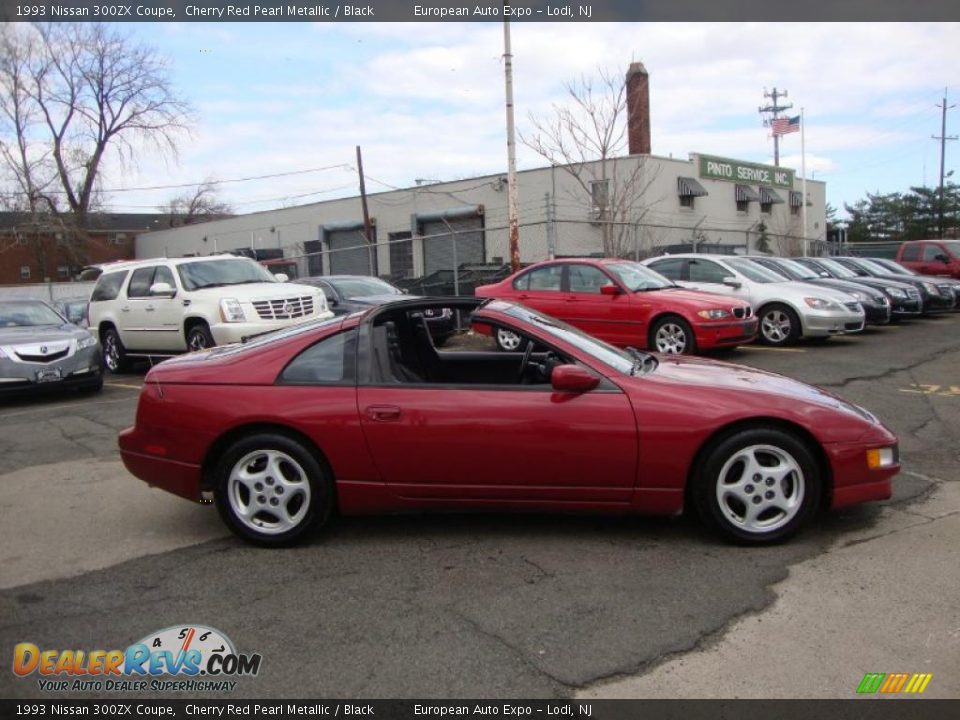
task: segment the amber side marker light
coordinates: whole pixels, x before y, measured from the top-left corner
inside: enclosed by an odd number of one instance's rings
[[[897,461],[895,448],[890,447],[884,448],[867,449],[867,464],[870,469],[877,469],[894,466]]]

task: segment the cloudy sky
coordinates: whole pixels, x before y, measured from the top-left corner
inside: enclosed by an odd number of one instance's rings
[[[142,155],[136,167],[111,166],[106,188],[129,188],[330,168],[275,179],[221,184],[222,197],[242,213],[356,194],[355,145],[362,145],[369,192],[413,185],[415,179],[448,180],[504,171],[506,164],[501,24],[156,23],[123,27],[170,58],[173,82],[197,109],[198,123],[175,160]],[[805,107],[808,175],[827,182],[827,200],[839,208],[875,191],[887,192],[938,182],[940,109],[944,87],[960,98],[960,25],[891,23],[755,24],[516,24],[512,28],[518,130],[529,129],[528,114],[548,114],[553,103],[564,103],[563,83],[603,67],[622,74],[633,59],[643,61],[651,76],[652,148],[656,155],[682,157],[699,152],[773,164],[773,145],[757,111],[765,89],[788,89],[794,113]],[[174,190],[112,193],[114,211],[150,212]],[[800,168],[800,134],[791,134],[783,140],[780,164]],[[946,170],[960,166],[960,143],[948,143]],[[519,168],[545,164],[521,146]],[[960,132],[960,110],[948,112],[947,134]]]

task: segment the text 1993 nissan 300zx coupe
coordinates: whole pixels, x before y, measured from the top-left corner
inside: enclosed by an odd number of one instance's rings
[[[119,441],[125,467],[144,481],[194,501],[213,500],[227,525],[239,536],[262,545],[292,544],[326,522],[334,510],[347,514],[429,510],[523,510],[677,514],[690,509],[729,539],[750,544],[776,542],[794,534],[817,510],[888,498],[899,463],[896,437],[870,412],[817,388],[772,373],[717,361],[617,349],[557,320],[509,302],[446,298],[401,300],[341,318],[310,323],[238,343],[165,361],[147,373],[134,426],[122,432]],[[427,309],[452,308],[464,326],[478,330],[437,350],[424,320]],[[510,330],[523,340],[515,353],[498,350],[492,340],[498,329]]]

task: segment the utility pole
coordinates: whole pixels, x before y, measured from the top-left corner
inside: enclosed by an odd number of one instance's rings
[[[547,247],[548,259],[554,259],[556,254],[556,230],[554,210],[551,194],[545,192],[545,206],[546,228]]]
[[[788,96],[788,92],[785,90],[781,92],[775,86],[771,92],[767,92],[764,88],[764,98],[770,98],[773,102],[765,107],[758,107],[758,113],[763,114],[768,113],[772,116],[763,120],[764,127],[770,127],[773,120],[777,120],[782,112],[793,107],[792,103],[788,105],[779,105],[777,100]],[[780,136],[774,132],[773,136],[774,142],[774,161],[775,166],[779,166],[779,146]]]
[[[363,171],[361,149],[359,145],[356,148],[357,162],[364,228],[364,233],[368,246],[368,269],[371,275],[375,275],[373,257],[371,224],[368,209],[367,198],[365,190],[365,179]]]
[[[512,57],[510,37],[510,27],[507,12],[510,0],[503,0],[504,14],[504,58],[507,136],[508,164],[508,201],[509,241],[511,272],[517,272],[520,268],[519,241],[519,225],[517,203],[516,164],[513,90],[512,69]]]
[[[957,140],[958,136],[954,135],[950,136],[946,136],[946,116],[947,110],[956,107],[956,104],[947,106],[947,87],[944,91],[943,103],[936,106],[942,109],[941,132],[940,136],[931,136],[932,139],[939,140],[941,145],[940,152],[939,200],[938,205],[938,237],[942,239],[944,236],[944,189],[945,167],[945,143],[949,140]]]

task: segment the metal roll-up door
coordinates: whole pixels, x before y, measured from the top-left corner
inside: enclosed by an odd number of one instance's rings
[[[330,274],[365,275],[377,275],[375,246],[367,244],[362,227],[346,229],[325,230],[325,238],[329,252],[329,260]],[[375,228],[372,228],[372,239],[375,244]]]
[[[441,270],[451,270],[466,263],[473,264],[482,264],[485,260],[485,234],[482,214],[471,217],[452,218],[445,220],[428,220],[420,222],[420,232],[423,236],[424,269],[425,275]]]

